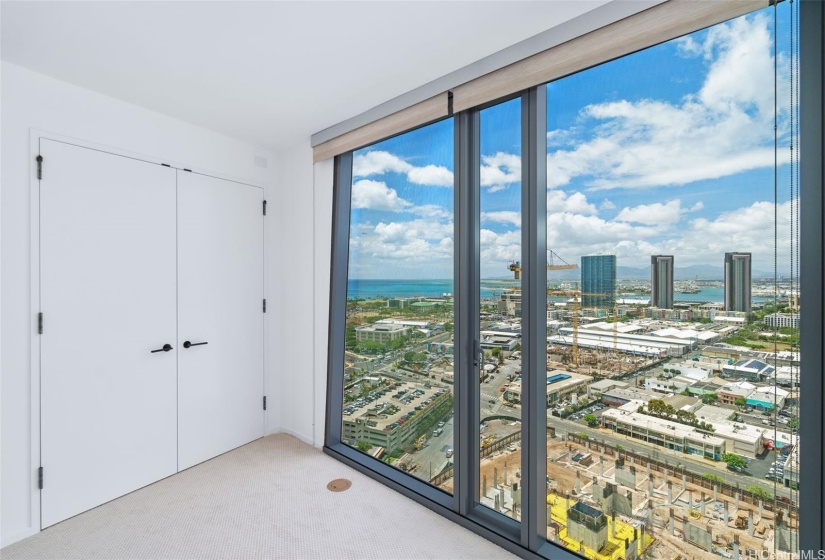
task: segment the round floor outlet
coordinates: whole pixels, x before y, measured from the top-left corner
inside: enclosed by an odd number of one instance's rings
[[[337,492],[341,492],[346,490],[350,488],[352,483],[346,479],[336,479],[328,483],[327,487],[330,491]]]

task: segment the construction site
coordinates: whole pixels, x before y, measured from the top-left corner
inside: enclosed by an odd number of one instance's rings
[[[798,514],[795,507],[781,502],[765,502],[748,491],[699,477],[678,468],[626,455],[600,443],[550,437],[547,448],[547,539],[591,560],[615,560],[641,557],[672,560],[688,558],[709,560],[721,557],[735,559],[777,557],[798,558]],[[520,519],[520,447],[509,444],[481,460],[480,483],[480,502],[488,507],[516,519]],[[449,478],[440,485],[451,492],[453,480]]]
[[[550,307],[561,311],[571,325],[568,335],[548,339],[548,369],[564,369],[578,373],[608,377],[615,377],[648,365],[665,355],[620,341],[621,327],[619,323],[618,299],[615,293],[586,292],[579,289],[577,282],[572,289],[547,288],[547,295]],[[603,331],[605,336],[593,335],[589,332],[581,338],[583,309],[582,304],[585,298],[606,298],[612,302],[611,325]],[[578,269],[580,265],[567,263],[551,250],[548,253],[547,271],[556,271]],[[520,262],[515,261],[508,264],[508,270],[512,272],[516,280],[521,278],[522,267]],[[604,309],[605,316],[610,313],[611,309]],[[595,314],[600,310],[587,310]]]

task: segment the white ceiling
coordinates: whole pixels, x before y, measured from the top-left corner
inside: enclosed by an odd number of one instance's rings
[[[2,1],[2,54],[4,60],[231,136],[278,150],[307,141],[310,135],[606,3],[606,0],[557,0],[553,1],[448,1],[323,2],[305,1],[255,2],[74,2]]]

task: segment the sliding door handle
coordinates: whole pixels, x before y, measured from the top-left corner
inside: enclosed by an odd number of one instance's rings
[[[152,352],[150,353],[164,352],[168,352],[172,350],[174,348],[169,344],[165,344],[162,348],[150,351]]]
[[[189,348],[193,346],[205,345],[209,342],[205,342],[193,343],[187,340],[183,343],[183,347],[185,348]]]

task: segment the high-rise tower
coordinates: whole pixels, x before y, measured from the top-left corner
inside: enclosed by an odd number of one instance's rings
[[[725,296],[724,302],[726,311],[740,311],[750,313],[751,309],[751,253],[732,252],[725,254],[724,268]]]
[[[659,308],[672,309],[674,301],[674,257],[671,255],[651,255],[651,299],[650,306]]]
[[[613,307],[616,290],[616,255],[594,255],[592,256],[583,256],[581,259],[582,307]],[[593,294],[602,294],[604,295],[593,296],[583,295],[588,293]]]

